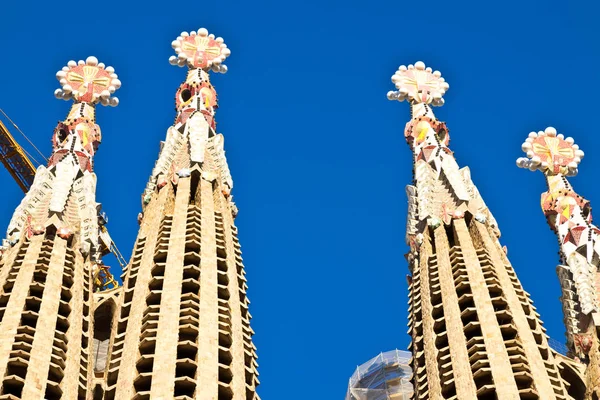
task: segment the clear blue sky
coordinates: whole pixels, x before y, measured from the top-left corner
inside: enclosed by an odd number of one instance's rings
[[[558,260],[556,239],[547,226],[538,204],[545,187],[542,174],[518,169],[514,160],[521,155],[520,146],[530,130],[541,130],[550,124],[571,137],[588,153],[573,183],[578,191],[600,207],[599,163],[600,139],[595,118],[600,90],[598,3],[591,1],[502,2],[412,1],[178,1],[42,3],[4,0],[0,28],[2,51],[0,105],[47,155],[51,152],[50,138],[56,122],[66,116],[68,103],[54,99],[55,73],[68,61],[93,55],[115,68],[124,86],[116,93],[122,103],[116,108],[98,108],[98,119],[104,139],[96,158],[98,197],[109,216],[112,236],[128,259],[136,234],[140,197],[167,129],[174,119],[174,95],[186,71],[169,65],[170,44],[181,31],[204,27],[224,39],[232,51],[228,73],[212,78],[219,95],[218,130],[223,133],[240,213],[237,220],[247,271],[261,382],[259,392],[265,400],[342,399],[353,368],[382,351],[408,346],[406,276],[404,233],[407,207],[404,186],[411,182],[411,155],[402,134],[409,117],[408,105],[389,102],[385,93],[393,88],[390,78],[398,66],[420,60],[440,71],[450,84],[445,106],[435,111],[449,125],[453,149],[461,166],[470,165],[474,180],[501,226],[503,244],[526,290],[531,293],[550,335],[562,341],[564,332],[555,267]],[[4,230],[22,194],[7,172],[1,169],[0,227]]]

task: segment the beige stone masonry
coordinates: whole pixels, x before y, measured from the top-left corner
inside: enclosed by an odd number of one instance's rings
[[[552,383],[548,374],[547,367],[543,359],[524,311],[522,301],[518,297],[510,277],[507,271],[502,258],[498,251],[498,247],[495,246],[489,231],[484,225],[476,221],[472,221],[471,226],[471,231],[472,237],[477,239],[485,249],[487,249],[496,268],[497,274],[511,312],[514,322],[519,333],[519,337],[522,342],[526,358],[530,366],[532,375],[534,380],[534,384],[541,399],[550,400],[565,397],[557,397]],[[548,355],[548,364],[556,366],[545,337],[543,337],[543,346]],[[559,389],[566,393],[560,381],[557,381]]]
[[[218,204],[223,221],[224,233],[223,231],[227,257],[227,275],[229,281],[227,285],[230,297],[229,302],[231,316],[232,346],[231,351],[233,359],[231,364],[232,380],[231,384],[234,394],[233,400],[246,400],[246,371],[244,351],[244,328],[242,319],[240,297],[240,289],[235,257],[235,249],[232,232],[233,220],[231,212],[227,206],[225,199]]]
[[[22,313],[25,305],[25,301],[29,291],[29,286],[32,280],[38,257],[44,238],[41,236],[34,236],[29,243],[24,259],[16,277],[6,309],[0,325],[0,380],[5,376],[11,349],[14,342],[21,319]],[[11,250],[17,253],[20,248],[16,247]],[[5,265],[4,268],[9,268],[13,265]]]
[[[195,398],[199,400],[211,400],[218,398],[219,384],[218,362],[219,344],[219,332],[218,297],[217,254],[215,224],[215,207],[213,197],[213,184],[201,178],[199,184],[200,205],[202,210],[201,219],[201,256],[200,267],[201,271],[200,282],[200,321],[201,333],[198,338],[198,355],[197,390]]]
[[[509,400],[519,400],[520,398],[506,347],[496,317],[490,294],[468,229],[464,219],[455,219],[454,228],[467,268],[469,282],[475,303],[487,354],[498,398]]]
[[[137,374],[135,363],[139,357],[138,345],[140,338],[142,323],[142,314],[146,308],[145,299],[149,292],[148,285],[151,278],[151,273],[159,228],[165,211],[165,204],[172,200],[172,188],[168,185],[162,191],[154,195],[146,210],[137,240],[144,239],[145,243],[135,284],[132,289],[125,285],[125,290],[133,290],[132,299],[129,305],[130,309],[129,316],[126,320],[127,326],[124,338],[114,338],[119,323],[124,323],[120,319],[120,311],[126,301],[126,295],[122,297],[117,313],[118,322],[113,329],[113,345],[119,340],[123,341],[122,348],[119,354],[111,353],[107,376],[113,371],[118,372],[117,382],[109,387],[114,386],[117,394],[108,398],[115,399],[133,399],[133,382]],[[131,273],[131,261],[124,282],[126,284]]]
[[[22,394],[22,397],[26,399],[44,399],[46,384],[48,376],[48,369],[51,359],[55,328],[58,314],[57,313],[59,305],[66,249],[66,241],[59,238],[55,238],[53,247],[40,309],[32,349],[30,353],[29,365]]]
[[[190,177],[180,178],[175,199],[175,205],[171,233],[169,240],[164,279],[160,304],[160,309],[156,339],[156,348],[154,359],[153,375],[150,398],[165,399],[172,397],[174,392],[179,326],[179,313],[182,290],[182,281],[185,247],[186,225],[187,213],[190,195]]]
[[[90,268],[79,251],[74,251],[74,281],[71,290],[72,298],[70,304],[72,310],[69,319],[69,329],[66,336],[68,340],[67,355],[68,362],[64,374],[65,375],[61,384],[64,399],[73,399],[77,398],[80,386],[85,388],[91,380],[90,368],[86,368],[84,376],[80,376],[82,362],[81,357],[87,357],[86,367],[90,359],[89,354],[92,341],[92,325],[90,322],[89,310],[91,303],[91,295]],[[87,335],[87,345],[82,348],[82,335]],[[84,306],[88,309],[87,316],[83,315]],[[87,300],[83,298],[87,290]]]
[[[600,400],[600,331],[600,325],[596,325],[594,319],[590,317],[590,322],[587,329],[587,333],[591,335],[593,339],[593,344],[589,352],[589,363],[585,372],[586,394],[585,400]],[[596,318],[596,322],[600,322],[600,318]]]
[[[429,285],[430,278],[429,275],[428,259],[432,252],[428,230],[426,232],[419,261],[420,277],[420,285],[414,289],[415,291],[414,297],[420,296],[422,310],[423,338],[413,338],[413,340],[422,340],[424,353],[425,365],[419,365],[419,368],[424,366],[426,370],[428,391],[430,397],[424,399],[419,396],[419,400],[434,399],[439,399],[441,395],[441,385],[437,357],[438,351],[435,345],[436,336],[433,325],[431,295]]]
[[[141,227],[131,261],[125,273],[123,294],[118,313],[117,325],[113,330],[105,400],[127,399],[259,400],[255,390],[257,384],[256,355],[253,343],[244,272],[228,197],[211,154],[207,151],[203,165],[190,165],[190,177],[176,177],[153,193],[145,209]],[[177,158],[177,170],[184,168],[189,161],[188,149],[183,146]]]
[[[450,370],[453,374],[454,383],[456,387],[456,394],[458,399],[477,399],[475,383],[472,378],[471,368],[467,351],[467,343],[461,318],[461,312],[457,294],[454,284],[454,279],[449,254],[449,245],[444,226],[440,225],[434,232],[435,246],[439,275],[439,280],[442,291],[442,297],[446,327],[452,363]]]
[[[9,274],[12,266],[15,260],[23,247],[23,241],[26,239],[21,238],[20,242],[16,244],[8,251],[4,253],[0,259],[0,293],[2,293],[2,289]]]

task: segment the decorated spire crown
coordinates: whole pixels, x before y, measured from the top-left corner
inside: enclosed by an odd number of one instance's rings
[[[187,65],[189,69],[201,69],[207,72],[211,69],[213,72],[226,73],[228,68],[223,63],[226,58],[230,55],[231,51],[224,42],[224,39],[211,34],[204,28],[200,28],[198,31],[182,32],[176,40],[172,42],[172,46],[177,55],[169,57],[169,62],[173,65],[183,67]]]
[[[116,90],[120,88],[121,83],[112,66],[106,67],[104,63],[99,63],[97,57],[91,56],[84,60],[80,60],[76,62],[72,60],[55,75],[60,82],[61,88],[54,92],[55,96],[60,99],[88,103],[95,105],[99,103],[105,106],[114,106],[118,105],[119,101],[117,97],[112,96]]]
[[[407,66],[401,65],[391,79],[398,91],[388,91],[387,96],[389,100],[396,100],[401,102],[407,100],[412,104],[426,104],[436,106],[442,106],[444,102],[443,96],[450,86],[441,75],[440,71],[433,71],[431,67],[426,67],[423,62],[419,61],[413,65],[411,64]]]
[[[548,127],[543,131],[535,132],[531,132],[526,140],[522,145],[522,150],[526,153],[527,157],[522,157],[517,159],[517,166],[529,169],[532,171],[539,170],[548,175],[554,175],[575,176],[578,172],[578,166],[584,156],[584,152],[580,150],[578,145],[574,143],[574,139],[570,137],[565,138],[563,134],[557,134],[556,128]]]

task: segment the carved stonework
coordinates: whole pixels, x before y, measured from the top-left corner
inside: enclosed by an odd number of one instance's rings
[[[542,324],[530,300],[521,286],[502,246],[498,241],[499,233],[496,223],[471,178],[468,168],[459,168],[449,144],[448,128],[434,116],[432,106],[443,105],[442,96],[449,87],[439,74],[419,63],[400,68],[392,79],[398,91],[387,94],[390,100],[410,102],[412,119],[406,124],[405,137],[413,155],[414,184],[407,186],[408,208],[406,240],[411,249],[407,257],[411,274],[407,280],[409,287],[409,332],[411,340],[414,399],[470,399],[483,398],[516,399],[526,397],[545,399],[562,399],[567,397],[566,385],[559,378],[559,365],[548,345]]]
[[[75,101],[65,121],[58,122],[52,138],[53,148],[47,167],[40,166],[30,189],[16,210],[9,224],[7,236],[9,242],[15,244],[23,234],[28,236],[41,234],[50,226],[59,232],[71,232],[67,235],[80,234],[80,250],[85,254],[96,254],[99,250],[98,204],[95,197],[96,179],[93,169],[93,157],[101,141],[100,127],[95,122],[95,111],[96,104],[116,106],[119,100],[112,95],[122,85],[112,67],[107,67],[94,57],[89,57],[84,61],[71,61],[56,75],[62,87],[55,91],[56,98]]]
[[[585,316],[600,310],[596,285],[600,255],[600,241],[598,237],[600,231],[592,222],[591,206],[587,200],[575,192],[566,177],[577,175],[579,164],[584,155],[572,138],[557,133],[556,129],[550,127],[540,132],[531,132],[521,148],[528,156],[517,159],[517,166],[535,171],[539,170],[543,172],[549,189],[541,195],[541,207],[551,228],[556,234],[559,241],[561,261],[569,270],[569,278],[564,274],[558,275],[562,283],[566,278],[570,280],[567,285],[572,283],[575,289],[577,306]],[[567,296],[563,296],[564,301],[573,301]],[[572,306],[566,306],[565,310],[572,310]],[[568,338],[568,342],[573,342],[574,338]],[[565,315],[565,319],[572,318]]]
[[[574,337],[574,343],[576,348],[580,350],[580,352],[586,355],[588,355],[593,345],[594,338],[591,334],[587,334],[581,333],[579,334],[575,334]]]
[[[211,168],[206,165],[206,152],[209,151],[215,168],[219,169],[220,179],[225,191],[229,194],[233,184],[224,154],[222,135],[216,133],[215,112],[218,107],[217,94],[210,82],[209,71],[224,73],[228,70],[223,63],[230,53],[222,38],[217,38],[203,29],[189,33],[183,32],[172,44],[177,56],[170,57],[170,64],[188,68],[187,78],[180,86],[176,95],[176,105],[177,113],[174,125],[168,129],[166,138],[143,196],[143,205],[149,202],[152,192],[157,188],[162,189],[169,180],[175,185],[181,176],[180,171],[198,166],[205,172]]]

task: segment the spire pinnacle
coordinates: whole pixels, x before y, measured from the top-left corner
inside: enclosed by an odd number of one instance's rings
[[[517,166],[529,169],[532,171],[539,170],[548,175],[554,175],[575,176],[578,172],[578,165],[584,156],[584,152],[574,143],[574,139],[570,137],[565,138],[563,134],[557,134],[556,128],[548,127],[543,131],[535,132],[531,132],[526,140],[522,145],[522,150],[526,153],[527,157],[522,157],[517,159]]]
[[[180,67],[187,65],[189,69],[195,69],[200,68],[207,72],[210,68],[215,72],[223,73],[227,72],[227,68],[223,63],[226,58],[230,55],[231,51],[224,42],[223,38],[217,37],[213,34],[209,34],[205,28],[200,28],[198,31],[182,32],[178,38],[172,42],[172,46],[177,55],[169,57],[169,62]]]
[[[55,96],[60,99],[95,104],[99,103],[106,106],[114,106],[118,105],[119,101],[117,97],[111,97],[114,92],[121,87],[121,83],[113,67],[106,67],[104,63],[99,63],[96,57],[91,56],[84,60],[80,60],[76,62],[72,60],[55,75],[62,87],[54,92]]]
[[[444,104],[444,100],[442,97],[448,89],[449,85],[441,76],[440,71],[433,71],[432,68],[426,67],[423,62],[419,61],[413,65],[411,64],[407,66],[401,65],[391,79],[398,90],[388,92],[387,96],[389,100],[393,100],[402,101],[407,100],[412,104],[430,104],[434,106],[440,106]]]
[[[596,279],[600,249],[598,237],[600,230],[593,224],[590,202],[576,193],[569,182],[565,177],[577,175],[577,167],[584,155],[571,137],[566,138],[552,127],[548,127],[543,132],[531,132],[521,148],[528,156],[517,159],[517,165],[522,168],[527,168],[532,171],[539,170],[544,173],[548,188],[541,196],[541,206],[548,223],[559,239],[561,265],[557,269],[563,290],[563,310],[567,327],[567,336],[569,347],[574,348],[577,354],[586,353],[576,342],[580,332],[578,320],[580,312],[586,315],[600,310],[600,299],[597,292]],[[571,301],[573,295],[568,293],[572,286],[577,296],[577,302]]]
[[[17,243],[23,235],[41,235],[50,227],[63,239],[69,238],[74,234],[78,234],[80,249],[84,255],[90,254],[96,258],[111,246],[111,241],[105,229],[100,226],[98,219],[99,205],[96,201],[96,176],[93,171],[94,157],[102,138],[100,127],[95,122],[95,104],[116,106],[119,100],[111,95],[122,85],[112,67],[107,67],[95,57],[91,56],[85,60],[71,61],[56,74],[62,88],[55,90],[55,96],[60,99],[74,101],[66,118],[57,124],[52,137],[53,149],[48,161],[48,165],[38,167],[32,186],[13,215],[7,231],[8,241],[12,244]],[[100,239],[103,243],[104,248],[100,246]]]

